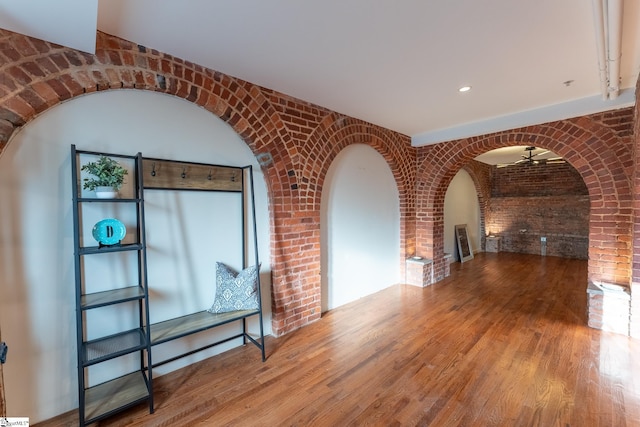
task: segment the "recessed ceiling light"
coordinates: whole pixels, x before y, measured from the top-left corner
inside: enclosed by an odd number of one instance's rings
[[[471,90],[471,86],[463,86],[458,89],[459,92],[466,92],[470,90]]]

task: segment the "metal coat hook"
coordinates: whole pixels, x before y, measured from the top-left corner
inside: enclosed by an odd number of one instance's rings
[[[210,181],[212,180],[212,172],[210,169],[207,179]]]
[[[236,174],[237,173],[233,172],[231,178],[231,182],[235,182],[236,180]]]
[[[152,167],[151,176],[155,177],[156,176],[156,172],[155,168],[156,166],[154,161],[152,164]]]
[[[183,168],[183,170],[181,176],[183,179],[186,178],[186,168]]]

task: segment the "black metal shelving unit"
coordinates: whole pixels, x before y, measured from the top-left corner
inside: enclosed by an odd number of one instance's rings
[[[149,411],[153,412],[152,364],[149,313],[142,174],[142,157],[140,153],[134,156],[79,150],[72,144],[71,157],[74,236],[77,343],[79,414],[79,423],[83,426],[102,419],[142,402],[148,401]],[[86,246],[83,234],[83,204],[124,204],[135,207],[135,243],[107,246]],[[83,159],[101,155],[133,162],[133,198],[115,199],[101,199],[82,196],[82,183],[80,171]],[[134,252],[137,259],[137,285],[124,284],[111,290],[92,292],[84,266],[85,256],[99,256],[117,252]],[[139,322],[137,327],[99,338],[87,339],[87,330],[90,326],[87,317],[89,311],[112,305],[136,304]],[[139,353],[139,367],[128,374],[89,387],[88,374],[89,367],[135,353]]]
[[[243,269],[252,264],[259,265],[253,171],[251,166],[241,167],[145,158],[139,153],[135,156],[79,150],[71,145],[71,160],[74,234],[79,413],[80,426],[95,422],[148,400],[150,414],[154,412],[152,380],[153,368],[232,340],[242,339],[243,344],[252,343],[261,351],[262,361],[266,361],[263,322],[261,288],[259,271],[256,285],[258,308],[214,314],[207,311],[201,311],[151,324],[149,320],[149,287],[147,281],[147,265],[144,196],[144,190],[177,190],[237,193],[241,200],[242,222],[242,257]],[[85,163],[83,159],[103,155],[133,163],[133,197],[102,199],[87,197],[82,192],[81,166]],[[87,227],[82,208],[85,204],[123,207],[135,205],[135,240],[108,246],[86,245],[83,232]],[[128,283],[111,289],[90,292],[88,273],[84,266],[87,257],[97,257],[124,252],[135,253],[137,260],[137,284]],[[86,334],[90,324],[87,313],[104,307],[136,303],[139,323],[136,327],[124,329],[116,333],[89,339]],[[154,363],[151,350],[153,346],[235,322],[242,325],[242,330],[194,349]],[[139,365],[132,372],[89,387],[88,368],[136,353],[139,353]],[[257,316],[259,324],[259,335],[249,333],[246,321]],[[251,235],[254,252],[251,257],[248,247]]]

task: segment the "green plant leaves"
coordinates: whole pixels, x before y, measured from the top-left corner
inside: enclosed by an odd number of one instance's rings
[[[124,180],[124,175],[128,175],[128,171],[121,166],[118,162],[106,156],[101,156],[97,161],[88,163],[82,166],[81,170],[86,172],[95,177],[91,178],[84,178],[83,188],[92,191],[97,187],[103,186],[108,187],[112,187],[117,190],[120,189]]]

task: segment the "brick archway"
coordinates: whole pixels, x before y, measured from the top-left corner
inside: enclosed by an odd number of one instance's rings
[[[292,146],[291,137],[279,115],[259,87],[254,85],[156,51],[98,32],[96,55],[91,55],[0,29],[0,38],[3,48],[0,52],[9,59],[7,66],[0,68],[0,150],[4,148],[13,132],[47,109],[74,97],[105,90],[130,89],[150,90],[182,98],[202,107],[229,124],[241,137],[255,154],[269,152],[273,159],[271,166],[264,168],[271,205],[271,230],[274,240],[280,241],[283,232],[273,220],[299,204],[293,183],[294,179],[286,172],[293,167],[290,152]],[[271,264],[274,277],[287,276],[282,264],[275,258]],[[278,321],[279,312],[274,309],[273,322]]]
[[[589,224],[589,280],[600,280],[628,286],[631,278],[631,266],[632,248],[631,242],[632,220],[631,216],[632,202],[630,177],[633,166],[632,147],[632,132],[604,125],[608,115],[627,117],[634,114],[631,108],[612,113],[604,113],[492,134],[425,147],[418,152],[417,233],[420,254],[434,260],[436,280],[442,279],[444,272],[443,249],[443,211],[446,188],[457,171],[478,155],[490,150],[511,145],[533,145],[550,150],[565,158],[579,173],[588,188],[591,206]]]
[[[408,137],[304,102],[154,50],[102,33],[98,32],[96,55],[91,55],[0,29],[0,154],[15,131],[46,110],[64,101],[86,94],[105,90],[134,89],[155,91],[178,97],[200,106],[228,123],[246,143],[255,155],[268,153],[272,158],[263,167],[269,198],[271,231],[272,303],[272,331],[279,336],[320,318],[320,292],[319,225],[320,194],[326,169],[337,152],[346,145],[357,142],[373,146],[389,162],[402,198],[402,247],[412,246],[414,241],[412,213],[415,176],[415,150],[410,145]]]
[[[480,208],[480,247],[485,249],[486,241],[485,233],[486,227],[485,221],[486,217],[487,204],[491,196],[490,182],[491,166],[477,161],[471,161],[461,168],[466,171],[471,178],[475,188],[478,199],[478,203]]]
[[[413,238],[414,234],[411,227],[414,222],[414,212],[411,207],[415,206],[415,182],[416,178],[414,169],[416,150],[408,144],[408,138],[395,133],[349,117],[333,114],[325,119],[309,139],[309,147],[315,147],[310,156],[305,156],[305,163],[300,167],[304,178],[314,177],[316,187],[313,198],[308,194],[306,200],[314,200],[314,210],[319,211],[320,205],[320,195],[329,167],[339,153],[348,146],[354,144],[365,144],[375,149],[386,161],[394,177],[399,194],[401,207],[400,254],[401,271],[405,270],[403,261],[407,255],[412,253],[415,245]]]
[[[322,189],[330,165],[341,150],[350,145],[360,143],[370,146],[383,156],[389,165],[399,190],[401,210],[400,215],[400,260],[404,259],[409,242],[414,240],[408,224],[412,224],[412,211],[406,206],[413,206],[413,193],[415,150],[410,145],[407,137],[372,125],[362,121],[334,113],[330,113],[321,120],[294,158],[298,177],[297,189],[300,203],[291,220],[285,220],[284,225],[298,239],[297,246],[301,244],[305,247],[304,257],[315,260],[307,269],[296,269],[279,288],[283,293],[275,299],[293,302],[280,308],[287,323],[277,326],[287,331],[302,325],[295,323],[305,319],[298,313],[303,313],[308,318],[319,318],[321,314],[321,279],[320,270],[321,248],[320,213]],[[280,254],[279,258],[286,262],[292,262],[300,256],[293,246],[275,248]]]
[[[446,188],[456,172],[477,155],[495,148],[511,145],[535,145],[549,149],[564,157],[577,169],[588,187],[591,201],[589,278],[629,285],[631,256],[632,196],[630,178],[633,174],[632,137],[633,109],[626,109],[419,148],[411,148],[408,137],[275,92],[171,56],[98,32],[96,55],[90,55],[0,29],[0,153],[14,131],[47,109],[71,98],[96,91],[125,88],[157,91],[182,98],[198,105],[227,122],[241,137],[255,154],[269,153],[273,161],[263,167],[269,193],[272,245],[271,250],[273,282],[273,331],[278,336],[320,318],[319,241],[319,217],[320,195],[328,166],[342,148],[355,142],[372,146],[386,159],[396,180],[401,200],[401,258],[415,254],[434,259],[435,277],[438,281],[443,275],[443,207]],[[303,246],[308,256],[298,256]]]

